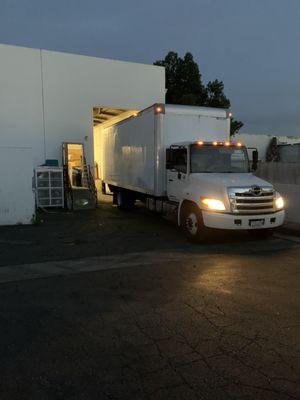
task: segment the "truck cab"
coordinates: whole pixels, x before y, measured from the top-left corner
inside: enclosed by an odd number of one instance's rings
[[[253,162],[250,166],[246,147],[239,143],[214,141],[210,142],[200,140],[195,142],[185,142],[172,144],[167,150],[166,157],[166,164],[167,196],[170,202],[178,205],[178,223],[182,228],[187,236],[191,238],[199,238],[206,235],[212,229],[246,230],[253,234],[266,237],[272,234],[273,230],[283,224],[285,215],[283,198],[274,188],[271,184],[255,176],[252,171],[256,169],[257,163],[257,151],[253,153]]]

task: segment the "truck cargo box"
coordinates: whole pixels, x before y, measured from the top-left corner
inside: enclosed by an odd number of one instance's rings
[[[166,176],[165,172],[166,154],[166,148],[174,143],[201,140],[207,141],[216,140],[224,141],[229,139],[230,119],[227,111],[222,109],[200,107],[156,104],[140,112],[136,115],[115,124],[103,130],[102,144],[103,152],[103,181],[107,184],[159,197],[166,196]]]

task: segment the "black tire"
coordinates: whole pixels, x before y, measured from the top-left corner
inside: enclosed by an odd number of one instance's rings
[[[69,191],[66,195],[66,207],[69,211],[73,211],[73,197],[71,193]]]
[[[121,190],[119,190],[116,194],[116,203],[118,208],[123,211],[127,211],[131,210],[134,206],[135,202],[135,200],[128,192]]]
[[[204,226],[202,214],[201,210],[194,204],[191,203],[184,205],[181,214],[181,228],[185,236],[190,240],[194,242],[199,242],[203,241],[207,239],[209,235],[208,229]]]
[[[250,236],[259,240],[262,240],[270,238],[273,235],[274,231],[273,229],[255,229],[253,230],[248,230],[248,232],[250,235]]]

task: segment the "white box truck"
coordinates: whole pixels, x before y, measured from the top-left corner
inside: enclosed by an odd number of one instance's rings
[[[284,202],[280,194],[276,192],[271,184],[257,177],[252,172],[257,166],[257,151],[253,151],[253,160],[250,166],[247,150],[242,144],[230,142],[230,113],[222,109],[175,105],[156,104],[133,116],[103,130],[103,180],[113,193],[115,203],[121,209],[131,209],[137,199],[144,201],[151,210],[166,214],[175,214],[178,224],[190,239],[203,239],[211,229],[244,230],[261,237],[267,237],[284,222]]]

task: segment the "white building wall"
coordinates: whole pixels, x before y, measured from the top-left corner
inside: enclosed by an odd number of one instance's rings
[[[31,156],[33,167],[40,165],[47,159],[58,159],[61,163],[61,145],[64,141],[84,143],[88,163],[93,166],[93,138],[92,107],[97,106],[104,106],[123,109],[142,109],[156,102],[164,102],[165,96],[165,81],[163,68],[155,66],[96,58],[6,45],[0,45],[0,147],[8,147],[12,148],[27,147],[32,148]],[[14,183],[14,189],[9,191],[16,196],[20,196],[20,189]],[[14,158],[18,170],[23,168],[21,159]],[[1,174],[0,181],[0,187],[4,178]],[[28,218],[24,218],[22,222],[28,222]],[[11,224],[16,222],[11,218]],[[28,206],[24,203],[24,209]]]
[[[42,87],[40,57],[40,51],[18,47],[0,45],[0,146],[17,147],[33,147],[33,152],[34,164],[38,165],[44,161],[44,145],[43,122],[42,99]]]
[[[234,135],[233,139],[237,141],[241,141],[247,147],[252,147],[257,148],[259,154],[259,158],[262,162],[266,160],[266,155],[267,149],[274,135],[260,134],[253,134],[239,133]],[[277,140],[278,140],[278,144],[289,144],[300,143],[300,137],[292,136],[276,136]],[[251,156],[251,152],[249,152],[249,156]]]
[[[32,188],[33,164],[32,149],[27,147],[0,147],[0,169],[1,173],[0,178],[0,225],[16,224],[21,223],[32,223],[35,212],[34,194]]]
[[[46,152],[47,158],[60,158],[60,147],[62,141],[84,142],[86,155],[91,164],[93,159],[93,138],[92,107],[97,106],[105,106],[123,109],[142,109],[156,102],[164,102],[165,92],[164,69],[148,65],[132,63],[46,51],[42,51],[42,64],[44,88],[45,121],[46,139]]]

